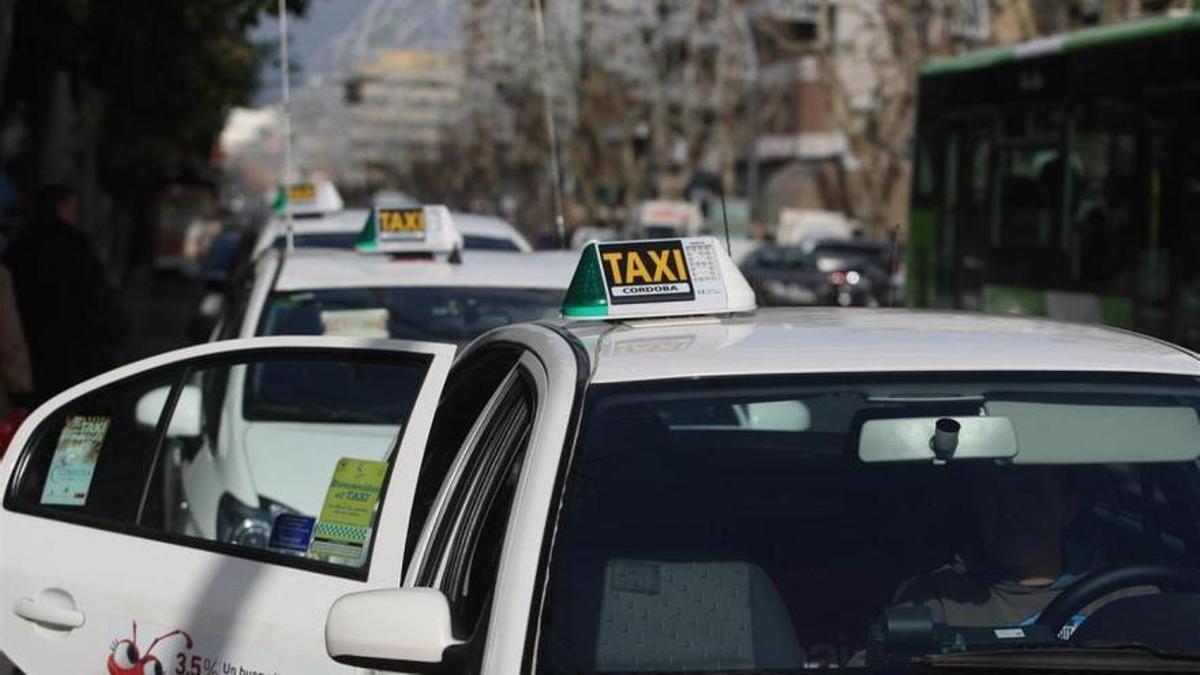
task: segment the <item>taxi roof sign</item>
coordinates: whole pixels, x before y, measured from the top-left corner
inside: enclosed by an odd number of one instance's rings
[[[689,237],[685,238],[588,243],[584,248],[564,301],[562,313],[565,318],[602,320],[700,315],[750,311],[756,308],[754,293],[728,254],[713,237]]]
[[[285,206],[289,207],[293,215],[307,215],[327,213],[338,211],[344,208],[344,203],[335,186],[329,181],[301,181],[278,186],[273,208],[276,212],[283,213]]]
[[[463,240],[455,225],[449,209],[443,205],[412,206],[397,202],[379,202],[371,210],[360,234],[355,249],[361,252],[395,253],[399,254],[412,253],[452,253],[463,249]]]

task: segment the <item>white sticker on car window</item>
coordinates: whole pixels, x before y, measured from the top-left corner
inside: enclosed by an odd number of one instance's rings
[[[81,506],[85,504],[103,443],[111,420],[104,416],[68,416],[57,441],[41,497],[41,505]]]
[[[389,338],[388,328],[389,314],[386,308],[372,308],[370,309],[338,310],[330,310],[319,312],[324,335],[373,338]]]

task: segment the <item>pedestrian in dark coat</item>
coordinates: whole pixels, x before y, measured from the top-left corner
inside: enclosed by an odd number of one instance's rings
[[[75,192],[63,186],[49,186],[40,192],[35,221],[9,245],[4,254],[4,261],[12,273],[14,287],[31,358],[36,400],[42,401],[74,384],[123,363],[130,325],[125,310],[90,237],[78,227],[78,204]]]

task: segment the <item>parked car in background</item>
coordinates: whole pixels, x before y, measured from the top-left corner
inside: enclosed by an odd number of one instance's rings
[[[842,306],[879,306],[887,298],[888,280],[883,271],[871,264],[831,255],[827,248],[824,252],[811,250],[807,247],[769,245],[758,248],[748,255],[741,264],[741,269],[753,288],[760,304],[766,306],[811,305]]]

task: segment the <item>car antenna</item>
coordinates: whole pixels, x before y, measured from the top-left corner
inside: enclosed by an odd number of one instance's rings
[[[723,223],[724,229],[725,241],[728,255],[732,258],[733,256],[731,248],[729,226],[726,209],[726,202],[723,184],[723,180],[718,180],[718,186],[721,205]]]
[[[553,93],[547,54],[543,8],[541,0],[532,0],[541,64],[541,75],[544,89],[543,99],[549,146],[556,233],[561,250],[567,248],[563,208],[562,181],[557,144],[557,137],[553,112]]]
[[[895,225],[891,232],[891,249],[889,257],[887,288],[888,289],[887,306],[892,309],[895,305],[895,290],[893,287],[893,282],[897,269],[899,250],[899,243],[900,225]]]
[[[288,32],[286,8],[286,0],[279,0],[280,64],[282,88],[283,130],[283,191],[283,200],[285,223],[286,252],[291,253],[294,249],[294,225],[289,191],[291,175],[291,140],[290,69],[288,43]]]

